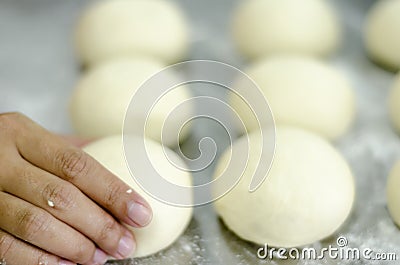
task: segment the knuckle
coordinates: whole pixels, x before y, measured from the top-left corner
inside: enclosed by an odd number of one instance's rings
[[[4,185],[8,184],[8,181],[12,181],[12,176],[18,176],[19,164],[20,163],[22,159],[17,152],[18,152],[16,149],[12,150],[4,148],[2,152],[0,152],[0,167],[1,171],[0,178],[0,185]],[[0,141],[0,147],[2,143]]]
[[[12,253],[12,247],[14,244],[16,239],[13,237],[5,233],[1,232],[0,233],[0,259],[3,258],[4,258],[9,254],[7,253]]]
[[[43,212],[34,212],[28,209],[24,209],[17,213],[17,226],[19,230],[18,232],[19,236],[26,240],[26,241],[30,242],[35,240],[35,238],[40,237],[43,233],[43,232],[47,231],[50,226],[50,220],[51,220],[47,214]]]
[[[86,264],[91,261],[91,257],[92,258],[95,251],[95,247],[94,244],[84,241],[86,242],[81,242],[77,244],[75,244],[75,248],[72,255],[71,260],[80,264]]]
[[[9,131],[13,132],[17,131],[17,127],[18,128],[24,123],[21,123],[21,121],[24,117],[25,116],[18,112],[9,112],[11,113],[6,113],[0,114],[0,127],[2,130],[3,131]]]
[[[103,219],[101,230],[100,228],[96,241],[101,242],[106,242],[110,241],[111,238],[113,238],[113,235],[118,234],[114,232],[118,229],[118,227],[117,222],[112,217],[107,214],[106,213]]]
[[[19,177],[23,179],[32,186],[34,187],[38,185],[40,182],[39,178],[36,178],[33,169],[34,168],[30,165],[26,165],[25,164],[18,166],[15,170],[15,174]]]
[[[123,191],[119,181],[115,180],[114,180],[110,182],[110,183],[107,187],[105,201],[105,206],[108,208],[112,208],[117,206],[117,203],[120,196]]]
[[[36,251],[36,262],[33,264],[37,265],[36,264],[42,265],[47,264],[55,264],[55,257],[38,249]]]
[[[86,175],[88,170],[88,162],[89,162],[88,158],[83,151],[76,149],[63,150],[63,151],[56,155],[56,163],[60,166],[61,172],[64,176],[66,180],[72,182],[78,177]]]
[[[75,205],[75,197],[73,188],[72,188],[67,185],[51,183],[47,183],[43,190],[43,196],[46,202],[51,201],[57,208],[58,209],[67,210],[73,208]]]
[[[0,114],[0,121],[5,122],[15,122],[16,120],[20,120],[24,118],[25,116],[22,114],[18,112],[6,112],[8,113],[4,113]]]

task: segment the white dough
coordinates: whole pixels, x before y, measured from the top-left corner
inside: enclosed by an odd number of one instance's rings
[[[400,4],[400,0],[383,0],[379,1],[376,1],[375,5],[371,8],[367,17],[365,28],[365,36],[366,48],[371,58],[377,62],[394,69],[400,69]]]
[[[389,111],[391,120],[397,132],[400,133],[400,72],[395,78],[389,97]]]
[[[277,127],[277,144],[276,153],[271,170],[264,183],[253,193],[249,193],[248,189],[252,173],[256,168],[261,145],[257,134],[250,134],[250,154],[247,167],[244,172],[243,177],[234,189],[215,203],[216,210],[227,226],[241,238],[259,244],[265,244],[276,247],[300,247],[328,237],[340,228],[351,212],[355,194],[355,187],[353,177],[348,165],[341,155],[325,140],[319,136],[304,130],[293,127]],[[218,177],[226,166],[230,158],[229,149],[222,157],[218,164],[214,178]],[[233,144],[233,149],[243,150],[247,144],[245,136]],[[236,168],[238,163],[232,163],[233,170],[241,170]]]
[[[135,58],[135,59],[126,58],[113,60],[99,65],[91,69],[82,76],[77,85],[73,94],[70,107],[71,117],[73,125],[77,133],[83,136],[90,137],[101,137],[121,133],[126,112],[132,97],[143,82],[164,68],[163,64],[155,60]],[[175,108],[186,100],[190,98],[190,94],[187,87],[180,86],[166,94],[156,104],[149,117],[146,129],[146,136],[155,140],[161,142],[161,135],[164,121]],[[186,117],[190,117],[192,110],[190,106],[186,105],[185,111],[173,112],[172,119],[168,119],[171,125],[175,130],[171,130],[163,134],[163,143],[169,146],[176,146],[178,133],[180,131],[180,140],[182,140],[189,134],[189,127],[185,126],[181,132],[180,130],[183,121]],[[143,117],[137,117],[138,120],[147,117],[147,113],[143,113]],[[144,109],[141,105],[137,107],[141,110]]]
[[[149,225],[143,228],[135,228],[129,227],[133,232],[135,236],[137,245],[136,251],[132,255],[132,257],[141,257],[150,255],[166,248],[174,242],[184,232],[190,221],[192,216],[192,208],[182,208],[165,204],[151,197],[139,187],[131,176],[123,154],[122,138],[119,134],[118,136],[111,136],[97,141],[85,147],[84,150],[96,159],[109,170],[120,178],[142,196],[143,196],[153,209],[153,218]],[[188,186],[192,185],[191,175],[178,169],[168,161],[163,152],[162,147],[157,143],[147,139],[146,146],[151,160],[156,167],[156,170],[161,174],[163,178],[177,185]],[[167,150],[168,156],[174,156],[179,159],[171,150]]]
[[[336,14],[326,0],[248,0],[241,2],[235,13],[233,23],[233,31],[234,39],[240,51],[246,56],[253,58],[257,58],[279,53],[296,53],[314,55],[326,55],[331,53],[338,47],[340,40],[340,28]]]
[[[181,10],[172,1],[158,0],[103,0],[89,7],[87,11],[83,14],[76,29],[75,40],[77,52],[79,57],[83,63],[91,65],[116,57],[137,56],[148,56],[160,59],[167,63],[176,62],[183,58],[188,46],[188,30],[186,22]]]
[[[349,128],[354,118],[355,106],[355,101],[353,92],[351,86],[343,75],[332,67],[327,64],[310,57],[294,56],[274,56],[274,57],[264,60],[250,67],[246,73],[252,78],[262,91],[269,104],[277,124],[287,124],[302,127],[318,133],[330,139],[334,139],[344,134]],[[250,131],[258,128],[257,121],[249,108],[244,101],[234,94],[230,94],[230,99],[231,105],[241,116],[246,126]],[[245,98],[251,95],[244,95]]]
[[[393,168],[389,176],[387,184],[387,198],[388,208],[392,218],[395,223],[399,226],[400,226],[400,160]]]

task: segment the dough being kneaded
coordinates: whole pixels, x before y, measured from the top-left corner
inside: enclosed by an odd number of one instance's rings
[[[90,144],[84,148],[86,152],[100,162],[100,163],[126,183],[142,196],[151,206],[153,213],[153,218],[149,225],[143,228],[135,228],[129,227],[134,233],[136,240],[136,251],[132,253],[132,257],[141,257],[150,255],[165,249],[178,239],[180,235],[184,232],[190,221],[192,216],[192,208],[188,207],[184,208],[170,205],[161,202],[148,195],[145,191],[141,189],[131,176],[124,157],[123,152],[122,135],[117,135],[104,138]],[[168,159],[165,155],[172,156],[177,156],[173,159],[180,159],[173,151],[166,149],[166,155],[163,151],[162,146],[157,143],[147,139],[146,146],[149,157],[156,169],[162,176],[165,179],[177,185],[186,186],[192,186],[192,181],[191,176],[188,172],[184,172],[175,167]],[[142,141],[138,138],[132,138],[132,143]]]
[[[400,69],[400,4],[400,0],[382,0],[376,2],[369,12],[365,26],[365,45],[370,57],[375,61],[385,66],[394,70]]]

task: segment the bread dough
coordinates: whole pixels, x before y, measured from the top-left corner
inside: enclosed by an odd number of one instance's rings
[[[286,124],[299,126],[321,134],[329,139],[334,139],[344,134],[350,126],[354,118],[355,106],[354,94],[348,82],[344,76],[332,67],[322,62],[310,57],[296,56],[276,56],[262,61],[250,67],[246,72],[255,82],[263,92],[269,104],[277,124]],[[231,106],[239,113],[246,126],[250,131],[258,128],[257,121],[249,108],[242,99],[234,94],[230,94],[230,98]],[[245,95],[245,97],[251,97],[251,95]]]
[[[239,50],[244,55],[254,59],[278,53],[295,53],[315,55],[326,55],[331,53],[338,47],[340,40],[340,28],[336,14],[327,1],[321,0],[249,0],[241,2],[235,13],[233,23],[233,36]]]
[[[75,37],[76,49],[79,57],[84,64],[92,65],[96,63],[116,57],[137,56],[148,56],[160,59],[167,63],[176,62],[183,58],[188,47],[188,30],[186,21],[181,10],[172,1],[158,0],[107,0],[100,1],[87,9],[82,16],[77,26]]]
[[[72,123],[77,133],[86,137],[101,137],[121,133],[126,112],[132,97],[141,84],[153,75],[163,69],[164,65],[158,61],[149,59],[127,59],[117,59],[101,64],[85,73],[79,81],[72,96],[70,108]],[[175,107],[191,97],[189,91],[186,86],[181,86],[174,89],[162,97],[157,103],[152,111],[147,124],[146,136],[161,142],[161,135],[164,121]],[[190,126],[184,126],[182,131],[180,131],[181,126],[184,119],[191,116],[192,108],[186,104],[184,110],[178,112],[173,112],[173,118],[168,120],[176,130],[171,130],[163,134],[163,143],[169,146],[176,146],[178,141],[177,136],[179,131],[181,141],[189,134]],[[143,119],[147,117],[147,113],[143,113],[143,117],[136,117]],[[139,110],[144,107],[138,106]]]
[[[389,111],[391,120],[394,127],[399,134],[400,132],[400,72],[395,78],[389,97]]]
[[[388,178],[387,187],[387,202],[389,211],[392,218],[395,223],[399,226],[400,226],[400,176],[400,161],[398,161],[393,168]]]
[[[141,257],[153,254],[168,247],[184,232],[190,221],[192,216],[192,208],[185,208],[168,205],[161,202],[151,197],[139,187],[131,176],[123,154],[122,137],[119,135],[101,139],[85,147],[84,150],[92,156],[136,191],[145,198],[152,208],[153,212],[153,217],[151,223],[147,226],[143,228],[135,228],[129,227],[133,232],[135,236],[137,245],[136,250],[131,257]],[[161,146],[157,143],[147,139],[146,146],[151,160],[156,167],[156,170],[167,180],[178,185],[187,186],[192,186],[191,174],[180,170],[168,162],[164,154]],[[179,159],[172,151],[167,149],[168,156],[174,156]],[[138,137],[137,141],[140,141]]]
[[[365,36],[366,48],[371,58],[377,62],[382,64],[395,70],[400,69],[400,15],[400,0],[382,0],[380,1],[376,1],[375,5],[371,9],[367,17],[365,28]]]
[[[317,135],[299,128],[279,126],[277,130],[276,155],[269,174],[260,188],[253,193],[249,193],[248,189],[252,174],[256,167],[257,155],[261,147],[259,135],[254,133],[250,134],[250,154],[247,167],[238,185],[231,191],[215,203],[216,210],[227,226],[241,238],[259,244],[286,248],[303,246],[325,238],[333,234],[345,222],[351,211],[355,195],[355,186],[352,174],[345,160],[327,141]],[[230,149],[223,154],[217,166],[214,178],[220,177],[230,158]],[[247,138],[243,137],[233,144],[233,149],[243,150],[247,144]],[[233,167],[237,167],[237,163],[232,163]]]

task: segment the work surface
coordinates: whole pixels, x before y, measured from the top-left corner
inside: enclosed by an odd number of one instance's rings
[[[395,160],[400,158],[400,137],[395,134],[390,126],[386,105],[387,97],[393,74],[382,69],[369,62],[363,51],[361,31],[365,13],[373,1],[351,1],[341,0],[335,2],[340,12],[342,24],[345,28],[344,44],[337,56],[332,59],[332,63],[345,72],[350,79],[357,93],[357,117],[352,130],[335,144],[348,160],[356,178],[357,194],[354,210],[349,220],[339,232],[330,239],[315,244],[316,248],[335,243],[338,236],[346,236],[350,247],[370,248],[378,252],[397,252],[400,258],[400,230],[393,225],[386,208],[385,189],[387,175]],[[71,37],[74,24],[80,11],[88,2],[80,0],[0,0],[0,112],[11,111],[21,111],[50,130],[61,133],[71,133],[67,110],[68,98],[79,74],[79,68],[73,53]],[[148,258],[110,263],[111,264],[241,264],[400,264],[400,261],[380,262],[326,260],[310,261],[270,261],[258,259],[256,253],[258,247],[241,240],[229,231],[217,217],[211,205],[195,208],[193,220],[186,232],[175,244],[165,251]],[[189,59],[213,59],[241,67],[243,63],[235,52],[229,38],[229,29],[227,24],[236,1],[226,0],[204,0],[200,1],[179,1],[190,19],[192,35],[192,46]],[[196,140],[209,134],[223,145],[223,138],[216,127],[206,122],[196,124],[193,137],[183,146],[187,150],[197,146]],[[197,179],[209,178],[212,172],[212,167],[194,177]],[[209,92],[216,96],[224,96],[223,92],[214,89]]]

